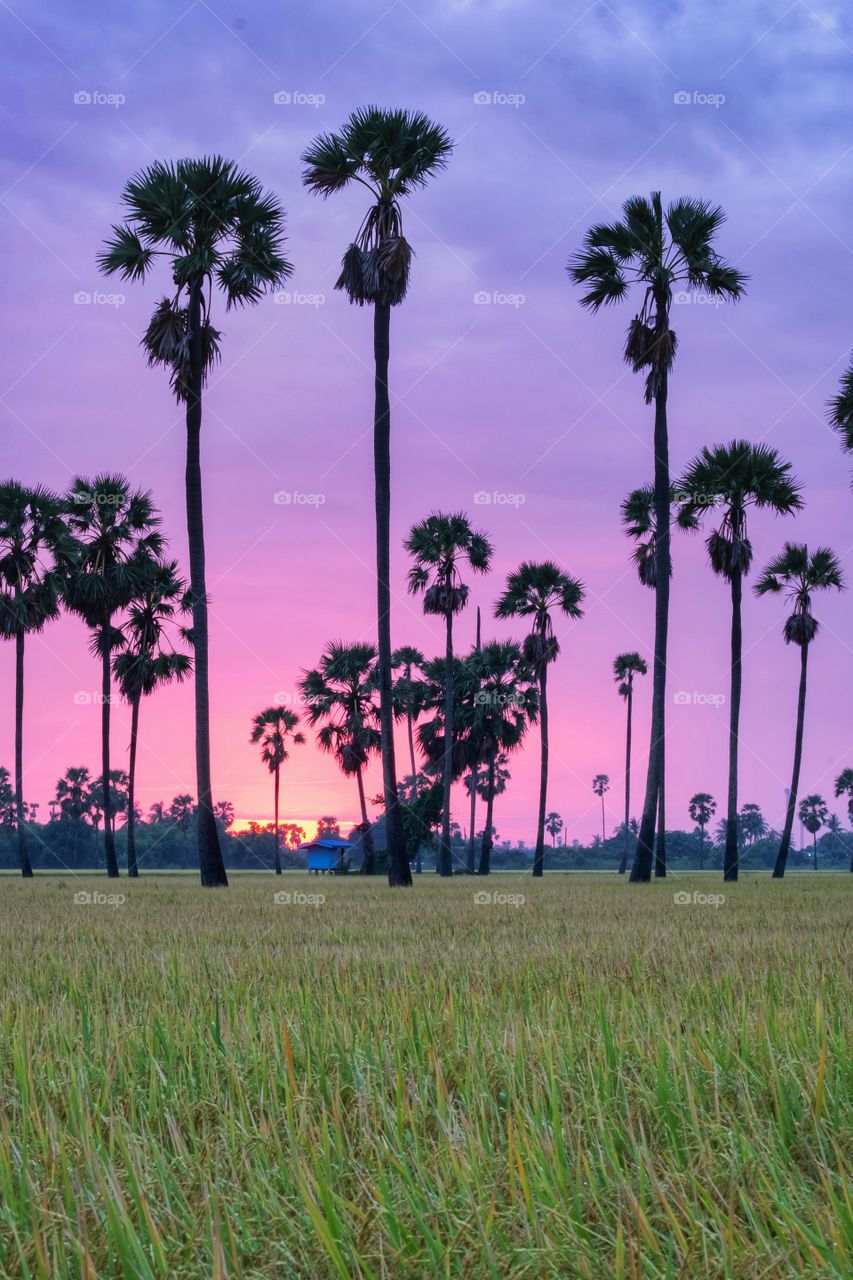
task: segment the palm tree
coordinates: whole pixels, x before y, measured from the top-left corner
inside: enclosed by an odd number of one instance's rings
[[[162,554],[163,539],[158,527],[161,522],[149,493],[139,490],[132,491],[125,476],[102,474],[91,480],[77,476],[66,496],[67,522],[76,545],[74,568],[64,589],[68,606],[82,617],[92,631],[92,652],[100,658],[102,668],[101,715],[103,802],[107,874],[113,878],[119,875],[109,807],[111,678],[112,657],[125,643],[124,631],[115,624],[115,616],[127,607],[144,581],[146,563]]]
[[[739,829],[746,844],[752,845],[762,838],[767,835],[769,829],[759,806],[754,803],[745,803],[742,808],[739,817]]]
[[[627,704],[626,758],[625,781],[625,810],[622,852],[618,869],[619,874],[625,874],[629,849],[630,791],[632,740],[633,684],[635,675],[645,676],[648,670],[647,663],[638,652],[633,651],[618,655],[613,664],[613,672],[619,695],[625,699]]]
[[[70,561],[71,547],[59,498],[41,486],[29,490],[12,479],[0,484],[0,637],[14,640],[16,657],[15,698],[15,803],[18,853],[22,877],[31,878],[32,870],[27,844],[23,781],[24,662],[26,635],[40,632],[47,622],[58,616],[63,577]]]
[[[392,656],[390,628],[390,405],[388,383],[391,308],[406,298],[413,252],[403,233],[401,201],[446,167],[453,145],[445,130],[420,112],[381,109],[371,106],[352,113],[339,132],[318,136],[303,153],[303,182],[312,192],[326,198],[356,183],[370,191],[372,202],[342,261],[342,272],[336,284],[354,304],[374,306],[374,466],[377,572],[379,683],[383,777],[390,885],[412,884],[397,791],[393,729]]]
[[[605,842],[606,838],[604,796],[609,789],[610,784],[608,775],[600,774],[595,776],[592,782],[592,787],[594,794],[600,798],[601,802],[602,830],[602,846]]]
[[[844,590],[845,584],[840,564],[831,549],[823,547],[810,553],[807,545],[786,542],[783,551],[768,564],[755,586],[756,595],[783,594],[793,610],[784,623],[783,634],[786,643],[800,647],[800,675],[793,769],[784,827],[772,878],[783,878],[792,834],[801,766],[809,649],[819,630],[819,622],[811,613],[813,592],[826,589]]]
[[[363,774],[370,757],[379,751],[381,738],[376,703],[378,684],[376,647],[364,642],[347,644],[335,640],[328,644],[316,668],[306,671],[298,686],[305,699],[308,722],[312,727],[320,725],[317,740],[322,750],[333,755],[344,775],[357,778],[364,856],[362,870],[364,874],[374,874],[374,849],[366,803]]]
[[[520,645],[507,641],[491,641],[470,654],[467,664],[478,690],[471,705],[469,735],[476,757],[484,762],[486,770],[486,812],[478,870],[478,875],[488,875],[494,838],[493,808],[496,791],[496,771],[499,758],[508,757],[520,747],[529,726],[538,716],[538,698],[535,673],[524,657]]]
[[[55,788],[55,798],[62,819],[73,823],[74,836],[71,860],[76,866],[79,832],[82,824],[91,811],[90,790],[90,773],[87,767],[69,767],[64,775],[58,781]]]
[[[418,771],[414,738],[414,726],[423,707],[424,688],[423,681],[414,673],[422,672],[425,660],[422,652],[414,646],[408,645],[398,648],[392,655],[392,670],[401,672],[393,684],[393,693],[395,716],[405,717],[413,783],[416,789],[418,784]]]
[[[838,776],[835,781],[835,795],[838,799],[843,795],[847,795],[848,811],[848,819],[853,826],[853,768],[845,768]],[[853,852],[851,854],[850,872],[853,873]]]
[[[664,742],[668,612],[670,584],[670,487],[667,409],[668,380],[676,352],[676,336],[669,324],[673,290],[682,289],[735,301],[745,293],[746,277],[723,261],[712,244],[726,217],[722,209],[697,199],[681,198],[663,210],[660,193],[653,192],[650,199],[634,195],[623,204],[622,218],[610,225],[594,225],[586,235],[583,250],[570,261],[568,269],[572,280],[586,289],[580,303],[595,313],[604,305],[620,302],[633,290],[640,295],[640,307],[629,327],[623,356],[635,372],[646,372],[645,401],[655,405],[654,440],[655,473],[656,571],[655,643],[651,738],[645,799],[631,881],[644,883],[651,879],[658,794],[663,776],[661,758]]]
[[[289,757],[288,742],[292,745],[304,745],[305,737],[297,728],[300,722],[298,714],[281,706],[273,706],[257,714],[253,719],[250,743],[261,745],[261,758],[274,777],[275,872],[279,876],[282,872],[280,855],[279,820],[280,769]]]
[[[841,437],[842,447],[846,452],[853,453],[853,363],[851,363],[842,378],[838,394],[830,401],[829,410],[829,417],[831,425],[836,429]]]
[[[579,620],[583,615],[584,588],[581,582],[565,573],[553,561],[535,562],[524,561],[515,572],[508,574],[506,587],[495,607],[496,618],[530,618],[531,629],[523,643],[524,656],[532,667],[538,684],[540,729],[540,779],[536,842],[532,874],[540,878],[544,871],[544,843],[549,763],[549,732],[547,690],[547,668],[559,656],[560,644],[554,628],[552,615],[559,612],[572,620]]]
[[[158,303],[142,341],[149,365],[167,368],[177,403],[185,405],[187,438],[186,499],[195,658],[196,765],[199,803],[198,832],[201,881],[206,887],[228,885],[213,809],[210,761],[208,605],[206,588],[200,448],[203,391],[211,368],[219,358],[221,333],[213,326],[212,311],[214,284],[224,294],[226,310],[257,303],[267,291],[283,284],[293,270],[282,252],[284,215],[276,199],[233,162],[214,156],[171,163],[158,161],[132,179],[121,194],[127,214],[97,258],[101,270],[129,281],[145,280],[158,257],[168,258],[172,291]]]
[[[815,793],[802,799],[799,808],[799,819],[808,832],[813,835],[813,862],[814,870],[818,871],[817,832],[827,823],[828,815],[828,807],[822,796]]]
[[[113,659],[113,669],[122,695],[130,705],[131,715],[128,779],[127,855],[129,878],[138,877],[138,867],[135,840],[136,812],[135,789],[140,707],[143,697],[149,696],[162,686],[174,681],[182,682],[192,669],[189,655],[174,648],[170,634],[173,629],[188,643],[192,635],[177,620],[189,605],[186,584],[179,575],[177,562],[150,558],[141,562],[141,579],[129,604],[123,629],[125,644]]]
[[[556,849],[556,840],[562,830],[564,825],[562,817],[556,811],[552,811],[546,815],[545,829],[552,838],[552,847]]]
[[[691,819],[700,829],[700,840],[699,869],[703,870],[704,862],[705,828],[717,810],[716,800],[708,793],[696,793],[689,802],[688,811]]]
[[[444,753],[442,830],[437,859],[437,874],[444,876],[452,875],[450,840],[450,797],[453,778],[452,754],[453,738],[453,617],[465,607],[470,590],[460,577],[460,565],[467,565],[473,572],[485,574],[489,570],[493,549],[485,534],[473,529],[464,513],[446,514],[437,512],[413,526],[404,544],[414,561],[408,575],[408,589],[413,594],[423,594],[424,613],[444,616],[446,634],[444,708]]]
[[[727,811],[728,832],[724,857],[724,881],[738,880],[738,778],[739,732],[742,680],[742,607],[743,581],[750,571],[753,555],[747,519],[751,509],[772,511],[775,515],[792,515],[804,505],[789,463],[783,461],[777,451],[765,445],[736,440],[726,445],[706,446],[687,468],[680,483],[682,505],[678,520],[686,527],[695,528],[713,508],[722,512],[718,526],[709,534],[706,544],[712,571],[729,582],[731,597],[729,740]]]

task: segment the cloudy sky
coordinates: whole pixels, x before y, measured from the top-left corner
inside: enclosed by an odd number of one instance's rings
[[[462,647],[473,640],[474,604],[483,608],[485,638],[515,634],[489,617],[504,576],[520,559],[553,557],[587,585],[586,618],[564,629],[553,689],[552,803],[582,840],[599,828],[592,775],[610,774],[608,826],[619,821],[625,711],[610,676],[615,653],[652,646],[652,595],[637,583],[617,517],[624,493],[651,478],[651,413],[620,355],[627,310],[585,315],[564,269],[589,223],[613,216],[633,192],[705,196],[728,211],[719,247],[750,279],[748,298],[735,308],[681,303],[673,309],[680,345],[670,396],[671,462],[676,473],[702,445],[744,436],[776,446],[802,479],[807,507],[795,522],[756,516],[751,527],[759,567],[789,537],[833,546],[852,572],[853,530],[849,469],[824,414],[853,344],[851,210],[853,19],[840,3],[588,3],[317,1],[312,5],[150,0],[134,6],[13,0],[0,9],[7,58],[1,212],[4,249],[2,471],[64,489],[73,474],[118,469],[155,494],[175,556],[186,563],[183,494],[184,428],[163,374],[146,368],[138,344],[160,284],[130,287],[99,279],[94,261],[129,175],[156,159],[218,152],[238,160],[279,196],[288,214],[288,247],[295,269],[288,298],[223,317],[224,355],[207,397],[203,443],[211,628],[216,798],[231,798],[241,819],[271,816],[271,785],[247,740],[251,715],[292,690],[328,639],[374,635],[371,318],[332,290],[340,257],[364,213],[359,191],[323,203],[301,189],[299,155],[308,141],[366,103],[420,108],[445,125],[457,142],[449,168],[405,208],[407,234],[417,251],[410,296],[392,320],[394,642],[440,650],[440,624],[405,594],[404,532],[431,509],[467,509],[495,541],[495,573],[477,584],[457,630]],[[729,596],[709,571],[701,538],[676,541],[670,652],[670,826],[685,825],[689,795],[705,789],[724,800]],[[98,674],[80,623],[64,619],[29,645],[26,796],[45,805],[67,765],[98,767]],[[782,605],[746,598],[742,794],[780,825],[793,745],[797,658],[781,641]],[[801,787],[829,796],[835,773],[853,762],[850,597],[819,601],[823,629],[815,646]],[[194,788],[191,690],[162,692],[143,708],[139,787],[142,806]],[[297,751],[282,784],[285,819],[355,818],[355,790],[312,745]],[[495,811],[501,839],[531,835],[538,751],[533,737]],[[12,768],[13,651],[0,652],[0,762]],[[641,797],[651,679],[639,688],[636,795]],[[115,764],[125,763],[128,714],[115,709]]]

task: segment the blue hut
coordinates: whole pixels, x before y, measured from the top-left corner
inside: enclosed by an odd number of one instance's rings
[[[350,841],[335,837],[322,837],[302,844],[299,849],[307,854],[308,871],[317,874],[342,874],[349,870],[351,847]]]

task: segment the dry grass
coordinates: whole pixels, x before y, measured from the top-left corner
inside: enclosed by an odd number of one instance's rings
[[[154,876],[132,884],[72,878],[0,883],[0,1098],[0,1270],[3,1276],[200,1280],[223,1277],[551,1278],[720,1279],[853,1276],[853,1217],[849,1180],[853,1069],[850,1041],[851,875],[794,876],[779,884],[749,876],[733,887],[696,875],[636,889],[607,876],[491,877],[490,893],[524,893],[524,906],[474,903],[474,882],[423,877],[411,894],[359,879],[236,877],[228,893],[203,893],[193,880]],[[273,904],[274,889],[325,894],[323,907]],[[80,890],[125,893],[121,906],[74,904]],[[674,904],[673,893],[726,893],[722,906]]]

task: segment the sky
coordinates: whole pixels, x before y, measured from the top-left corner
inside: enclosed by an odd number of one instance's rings
[[[680,345],[669,399],[672,472],[677,475],[702,445],[744,437],[775,446],[801,477],[807,507],[797,519],[752,518],[756,570],[789,538],[833,547],[853,577],[853,507],[848,464],[824,414],[853,346],[851,203],[853,16],[841,3],[518,3],[508,0],[314,2],[311,6],[151,0],[135,5],[9,1],[0,10],[6,61],[0,208],[3,244],[2,472],[63,490],[74,475],[117,469],[154,495],[173,554],[186,566],[183,423],[162,371],[147,369],[138,343],[166,279],[131,286],[99,277],[94,256],[120,214],[120,190],[131,175],[155,160],[217,152],[240,161],[286,208],[293,276],[285,296],[219,319],[224,353],[206,397],[202,447],[211,631],[214,790],[243,820],[271,818],[272,783],[248,739],[252,715],[277,700],[294,703],[297,680],[330,639],[374,638],[371,316],[333,290],[339,262],[366,208],[358,188],[324,203],[301,187],[301,151],[366,103],[417,108],[444,124],[457,144],[447,170],[406,203],[403,223],[416,255],[408,299],[391,317],[393,642],[441,652],[441,624],[406,594],[403,537],[430,510],[466,510],[496,545],[493,574],[472,583],[471,605],[456,624],[461,649],[470,646],[480,605],[484,638],[521,636],[520,626],[490,617],[506,574],[523,559],[553,558],[586,585],[585,618],[560,627],[561,656],[549,679],[552,743],[549,805],[565,817],[569,839],[588,840],[601,826],[591,778],[608,773],[607,829],[621,821],[625,709],[611,678],[614,655],[634,648],[651,657],[654,596],[638,583],[618,517],[621,498],[652,475],[652,412],[620,355],[630,304],[590,317],[564,269],[590,223],[614,217],[626,196],[653,191],[709,198],[729,214],[717,247],[750,278],[747,297],[735,307],[676,301],[672,314]],[[710,572],[701,536],[676,538],[669,655],[668,826],[686,826],[689,796],[709,790],[724,808],[727,738],[729,592]],[[65,618],[28,643],[25,798],[45,806],[68,765],[99,767],[98,671],[81,622]],[[793,750],[798,655],[781,640],[784,605],[746,595],[741,795],[780,827]],[[831,797],[833,777],[853,761],[850,594],[819,600],[800,790]],[[143,808],[194,788],[191,688],[163,690],[142,707],[138,791]],[[282,781],[282,818],[309,826],[321,813],[356,820],[356,786],[310,743],[294,751]],[[534,831],[539,744],[534,730],[494,811],[498,839],[530,839]],[[13,767],[14,649],[0,649],[0,763]],[[635,813],[641,808],[652,676],[636,692]],[[113,765],[126,764],[129,714],[114,706]],[[382,788],[378,764],[367,779],[368,796]],[[453,815],[468,821],[461,787]]]

